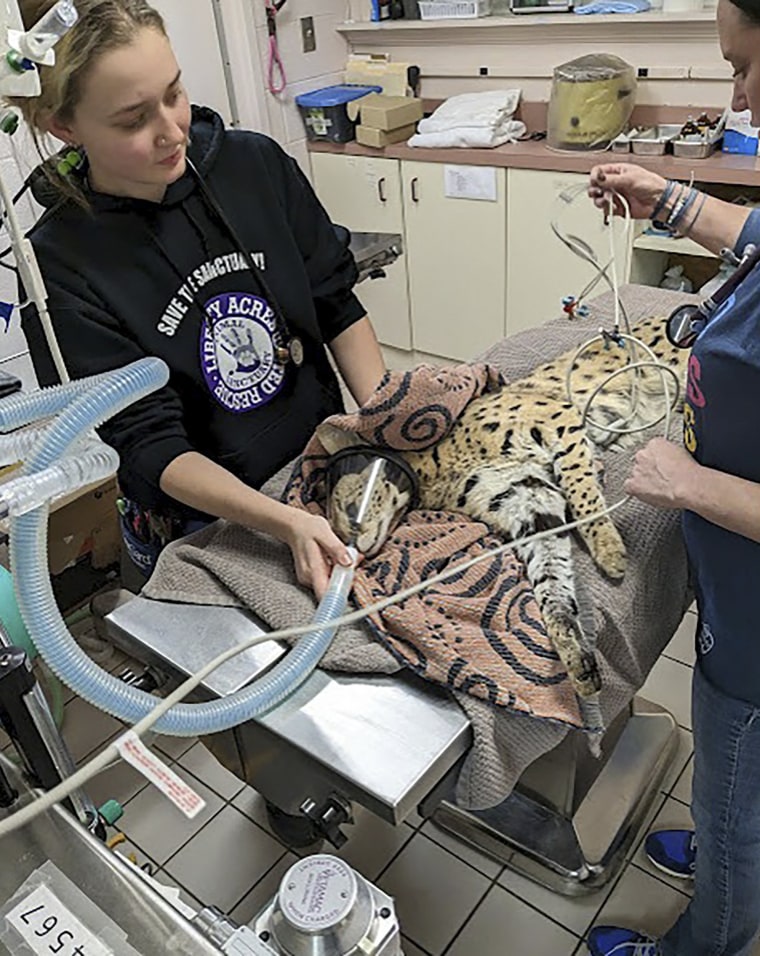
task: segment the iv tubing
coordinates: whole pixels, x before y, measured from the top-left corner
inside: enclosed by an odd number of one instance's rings
[[[156,698],[115,678],[92,661],[71,636],[56,605],[45,559],[47,547],[47,507],[40,507],[12,520],[11,557],[20,610],[39,651],[54,673],[88,702],[129,723],[136,723],[153,709]],[[256,683],[232,696],[202,704],[180,705],[165,716],[156,729],[177,736],[194,736],[226,730],[275,707],[312,672],[328,648],[337,628],[330,623],[344,611],[353,578],[353,568],[335,567],[329,589],[320,603],[306,638]],[[22,468],[22,477],[34,482],[44,470],[51,469],[78,439],[124,407],[166,383],[169,372],[162,361],[147,358],[103,377],[94,388],[79,393],[42,436],[40,445]]]
[[[623,207],[624,222],[623,233],[627,238],[631,228],[630,204],[622,194],[609,192],[606,197],[608,203],[610,260],[602,267],[592,249],[576,236],[563,234],[559,226],[559,216],[550,224],[555,235],[569,249],[596,269],[598,274],[585,288],[578,298],[579,304],[600,279],[606,280],[613,295],[614,305],[614,336],[630,349],[632,361],[611,373],[597,385],[581,408],[583,423],[616,436],[641,433],[665,420],[665,438],[669,435],[671,414],[678,402],[681,385],[673,369],[660,362],[650,347],[632,335],[629,319],[620,299],[617,260],[612,223],[614,219],[614,199],[616,195]],[[631,386],[631,404],[629,416],[615,423],[602,423],[592,418],[590,413],[592,404],[612,380],[626,372],[634,372],[635,376]],[[639,399],[638,378],[645,367],[660,371],[665,398],[665,412],[655,420],[634,427],[629,424],[635,415]],[[568,365],[566,376],[566,389],[569,401],[578,409],[578,405],[572,384],[572,375],[576,363],[587,349],[599,342],[604,342],[604,335],[600,334],[588,340],[579,347]],[[560,194],[562,201],[569,205],[581,195],[586,187],[575,187]],[[672,399],[667,385],[666,372],[675,380],[675,393]],[[649,357],[649,361],[637,361],[637,351],[640,347]],[[621,315],[626,332],[620,332]]]

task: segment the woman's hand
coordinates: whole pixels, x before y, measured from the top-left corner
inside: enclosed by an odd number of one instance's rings
[[[664,178],[653,172],[633,164],[607,164],[597,166],[591,169],[588,193],[596,206],[606,212],[609,208],[608,196],[612,194],[614,215],[624,216],[624,206],[619,196],[624,196],[630,207],[631,218],[649,220],[667,184]]]
[[[289,508],[292,513],[289,519],[287,531],[284,536],[285,543],[289,546],[293,556],[297,578],[300,584],[311,588],[320,601],[327,589],[333,566],[337,564],[351,566],[351,556],[345,545],[335,534],[325,518],[294,508]]]
[[[687,490],[701,466],[681,447],[659,437],[652,440],[636,454],[632,472],[624,487],[626,493],[659,508],[681,508],[688,507],[689,497]]]

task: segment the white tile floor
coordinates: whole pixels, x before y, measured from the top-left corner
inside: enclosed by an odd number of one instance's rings
[[[395,829],[360,809],[347,846],[340,852],[350,863],[396,898],[409,956],[579,956],[586,952],[582,939],[597,920],[635,925],[656,934],[668,926],[688,902],[688,887],[650,868],[641,851],[644,828],[623,871],[612,885],[592,896],[573,900],[551,893],[454,840],[420,817]],[[125,803],[126,814],[120,825],[129,842],[120,849],[134,852],[140,864],[150,863],[161,881],[180,886],[184,899],[217,905],[242,922],[249,921],[272,895],[286,869],[296,858],[269,833],[261,798],[222,768],[199,742],[156,737],[152,745],[206,798],[206,809],[190,823],[131,770],[120,765],[106,772],[90,789],[98,804],[111,796]],[[691,611],[653,671],[642,693],[673,711],[682,728],[679,752],[646,825],[688,825],[692,746],[689,699],[696,616]],[[78,759],[84,759],[115,734],[118,724],[77,699],[66,704],[65,736]]]

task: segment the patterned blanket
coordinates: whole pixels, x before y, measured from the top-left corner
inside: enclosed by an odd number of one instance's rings
[[[400,662],[421,677],[530,716],[546,718],[575,727],[584,726],[576,694],[543,626],[539,610],[521,564],[510,552],[476,566],[368,618],[374,635]],[[470,401],[504,383],[499,371],[487,365],[458,365],[440,368],[423,364],[411,372],[387,374],[367,404],[356,412],[327,419],[335,429],[358,435],[363,443],[404,451],[421,451],[444,439]],[[483,524],[450,512],[414,511],[400,525],[378,555],[358,567],[352,595],[359,608],[369,606],[504,543]],[[288,504],[324,514],[327,453],[315,434],[296,466],[284,496]]]

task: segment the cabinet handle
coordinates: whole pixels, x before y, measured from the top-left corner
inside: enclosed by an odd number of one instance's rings
[[[387,201],[387,197],[385,187],[386,181],[386,177],[380,177],[377,182],[378,195],[381,203],[385,204]]]
[[[414,203],[419,203],[418,182],[418,177],[413,177],[410,184],[411,190],[411,198]]]

